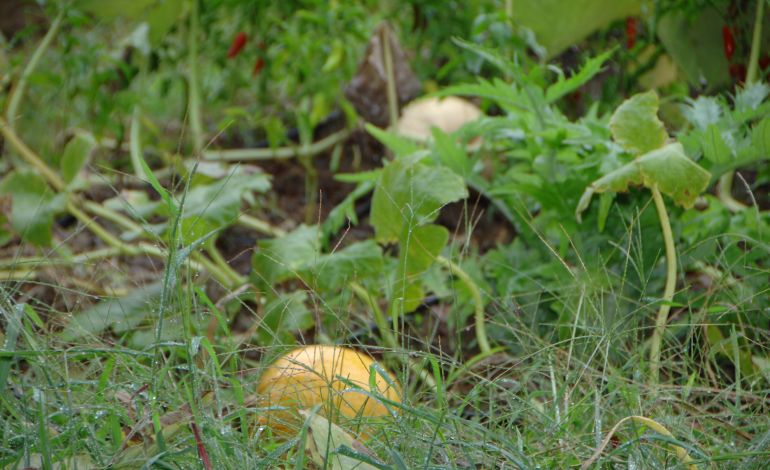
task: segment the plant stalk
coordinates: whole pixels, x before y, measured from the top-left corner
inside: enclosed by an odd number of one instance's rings
[[[345,128],[330,135],[312,144],[288,147],[272,148],[231,149],[225,150],[211,150],[203,152],[203,160],[234,161],[266,160],[275,159],[286,159],[305,156],[311,156],[325,151],[342,142],[348,138],[352,132],[351,129]]]
[[[383,62],[385,67],[386,77],[386,87],[390,126],[391,129],[395,129],[398,119],[399,114],[397,88],[392,51],[390,42],[392,33],[389,26],[385,24],[382,29],[380,37],[382,42],[383,49]]]
[[[476,337],[480,350],[482,354],[487,354],[492,352],[486,332],[484,306],[479,287],[465,271],[461,267],[450,260],[439,255],[435,260],[450,271],[450,273],[458,277],[466,286],[469,290],[473,299],[475,306],[474,316]]]
[[[665,330],[676,285],[677,263],[673,236],[669,219],[662,196],[656,185],[651,190],[658,215],[664,240],[667,266],[667,274],[662,303],[658,310],[650,346],[650,373],[649,380],[651,384],[657,384],[659,380],[660,361],[662,340]]]
[[[188,78],[189,82],[188,97],[188,116],[190,123],[190,129],[194,152],[196,156],[200,156],[203,149],[203,129],[200,108],[200,95],[198,79],[198,42],[197,38],[199,27],[199,9],[198,0],[191,0],[190,26],[190,30],[188,34]]]
[[[389,348],[394,352],[398,349],[398,343],[395,336],[391,330],[383,313],[372,296],[364,287],[352,281],[349,285],[353,291],[359,298],[363,302],[371,309],[375,322],[386,345]],[[436,384],[435,380],[422,365],[421,365],[399,355],[398,356],[412,371],[418,375],[423,382],[431,388],[436,389]]]
[[[31,57],[18,81],[11,92],[6,111],[6,118],[11,129],[15,128],[15,122],[17,111],[26,90],[26,86],[29,78],[37,67],[43,55],[60,29],[64,16],[63,8],[56,17],[42,40]]]

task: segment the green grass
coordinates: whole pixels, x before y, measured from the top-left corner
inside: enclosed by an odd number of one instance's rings
[[[669,447],[672,443],[685,449],[699,467],[762,469],[770,455],[770,419],[767,382],[759,376],[741,377],[718,353],[703,346],[703,329],[708,320],[703,313],[684,310],[674,316],[663,342],[660,386],[647,385],[645,339],[649,337],[655,303],[606,288],[599,277],[617,275],[607,272],[589,276],[577,269],[562,284],[534,294],[527,305],[486,292],[489,330],[501,350],[469,365],[461,340],[445,350],[430,337],[399,337],[400,347],[387,362],[404,386],[403,405],[367,444],[379,460],[394,468],[569,468],[587,460],[600,445],[609,429],[626,416],[643,416],[654,420],[672,432],[669,438],[630,421],[619,429],[598,460],[598,466],[628,465],[643,469],[683,466]],[[182,326],[177,336],[141,347],[125,346],[119,334],[88,336],[76,341],[61,341],[56,334],[64,314],[26,294],[36,283],[3,283],[4,348],[0,378],[5,378],[0,410],[2,437],[0,462],[9,468],[62,466],[68,468],[115,467],[193,468],[201,466],[190,422],[198,426],[202,444],[215,468],[290,468],[297,463],[299,442],[273,440],[268,429],[256,431],[250,424],[261,411],[247,405],[262,367],[283,348],[278,343],[267,348],[255,346],[241,333],[219,328],[212,345],[199,327],[221,314],[202,293],[205,286],[182,268],[177,286],[163,289],[165,324]],[[338,328],[325,332],[331,342],[340,340],[369,318],[363,305],[352,301],[350,311],[337,311]],[[527,312],[550,301],[564,304],[572,324],[539,324],[527,319]],[[405,354],[428,369],[437,384],[433,389],[394,357]],[[90,294],[39,283],[38,288],[91,303]],[[151,305],[137,331],[153,331],[159,311]],[[628,227],[628,253],[647,249],[635,235],[635,226]],[[375,344],[352,344],[379,353],[388,348]],[[619,286],[628,280],[620,273]]]

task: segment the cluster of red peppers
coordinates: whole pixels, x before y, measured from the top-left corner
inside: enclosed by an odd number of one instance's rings
[[[236,34],[232,41],[227,54],[227,59],[232,59],[239,55],[246,45],[248,38],[247,34],[242,31]],[[264,67],[265,63],[261,53],[260,53],[255,62],[252,71],[252,76],[258,76]],[[258,46],[259,49],[264,52],[265,48],[264,42],[260,42]]]

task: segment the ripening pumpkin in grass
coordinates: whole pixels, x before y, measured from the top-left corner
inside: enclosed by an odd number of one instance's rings
[[[390,384],[378,371],[374,371],[374,388],[369,385],[375,361],[367,355],[348,348],[337,346],[311,345],[298,348],[281,357],[266,368],[258,384],[257,393],[260,398],[260,407],[283,407],[287,408],[267,411],[259,420],[260,424],[267,425],[277,437],[294,436],[301,428],[303,420],[298,411],[320,405],[319,414],[351,431],[357,432],[362,440],[371,436],[372,425],[389,417],[390,413],[384,404],[369,394],[380,396],[393,401],[399,401],[400,389],[395,378],[389,376]]]

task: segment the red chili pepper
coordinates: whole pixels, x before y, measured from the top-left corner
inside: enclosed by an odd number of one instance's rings
[[[260,57],[259,56],[255,62],[252,73],[252,76],[255,77],[260,73],[263,68],[265,64],[263,58]]]
[[[729,69],[729,75],[733,78],[739,83],[744,83],[747,73],[747,68],[745,64],[730,64]]]
[[[722,34],[724,50],[725,55],[728,61],[732,59],[735,49],[735,43],[734,38],[732,32],[729,27],[725,25],[722,29]]]
[[[770,65],[770,56],[766,53],[759,59],[759,63],[758,63],[761,70],[763,70],[767,69]]]
[[[242,32],[238,32],[233,39],[230,47],[226,56],[230,59],[235,57],[241,52],[245,45],[247,41],[247,37],[246,33]]]
[[[252,76],[255,77],[259,74],[265,65],[265,61],[261,55],[266,51],[266,44],[262,41],[258,44],[258,48],[261,50],[260,55],[255,62],[252,73]]]
[[[637,29],[637,19],[632,17],[628,17],[625,22],[626,44],[626,49],[632,49],[636,43]]]

